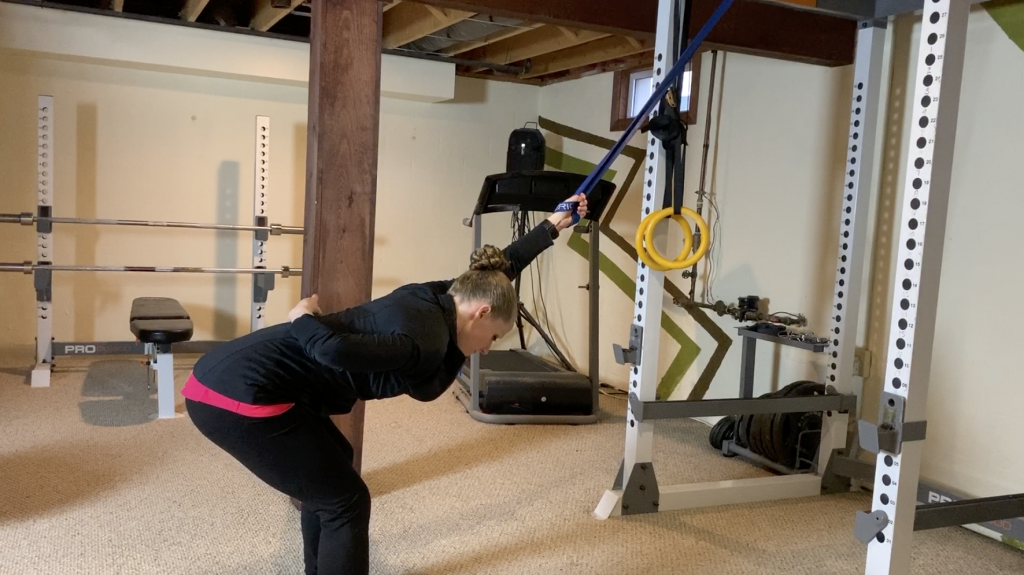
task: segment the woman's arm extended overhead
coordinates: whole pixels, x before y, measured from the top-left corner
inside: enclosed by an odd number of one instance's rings
[[[509,245],[503,250],[510,263],[509,267],[505,271],[506,275],[513,280],[524,270],[545,250],[552,246],[560,231],[566,228],[572,224],[572,212],[555,212],[522,237]],[[585,196],[574,196],[567,201],[580,201],[577,211],[582,218],[587,212],[587,202]]]

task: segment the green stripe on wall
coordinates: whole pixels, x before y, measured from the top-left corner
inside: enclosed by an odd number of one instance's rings
[[[661,328],[680,345],[680,349],[662,376],[658,386],[658,396],[663,399],[668,399],[680,384],[684,375],[694,362],[700,353],[700,347],[663,311],[661,321]],[[545,154],[547,165],[558,170],[582,174],[588,174],[592,172],[596,164],[547,147]],[[600,253],[599,270],[631,300],[636,292],[636,281],[604,254]],[[567,245],[585,259],[589,259],[589,243],[579,234],[572,234]],[[617,173],[609,168],[602,178],[611,182]]]
[[[668,400],[672,395],[681,382],[684,376],[696,359],[700,352],[700,347],[684,332],[682,328],[673,321],[663,311],[662,318],[662,327],[673,339],[679,343],[680,348],[675,357],[669,365],[658,386],[658,397],[662,400]]]
[[[590,174],[597,165],[572,156],[551,148],[547,146],[545,156],[545,163],[556,170],[579,174]],[[601,179],[609,181],[613,181],[616,174],[615,170],[609,168]]]
[[[663,399],[668,399],[677,388],[686,372],[692,365],[700,353],[700,347],[663,311],[661,325],[663,330],[681,346],[679,351],[664,373],[658,385],[658,396]],[[627,296],[632,298],[636,291],[635,280],[629,276],[605,255],[601,252],[599,267],[600,271],[606,276]],[[581,234],[572,234],[567,245],[583,257],[589,260],[589,244]]]
[[[1007,35],[1020,49],[1024,51],[1024,3],[1020,0],[991,0],[982,4],[993,19]]]

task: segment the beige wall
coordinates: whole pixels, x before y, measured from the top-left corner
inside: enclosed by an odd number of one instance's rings
[[[54,215],[68,216],[250,224],[252,210],[254,127],[256,114],[271,115],[271,192],[268,211],[274,223],[302,225],[301,197],[304,157],[305,96],[302,89],[44,59],[6,52],[0,67],[4,132],[2,163],[10,188],[0,201],[4,212],[35,211],[35,108],[38,94],[53,95]],[[134,296],[166,296],[178,298],[196,320],[196,339],[229,337],[248,325],[248,278],[191,274],[58,273],[54,275],[54,336],[62,341],[130,340],[126,319]],[[251,236],[224,232],[140,228],[57,225],[54,235],[54,263],[90,265],[170,265],[251,267]],[[34,318],[31,278],[6,273],[1,277],[4,292],[13,295],[2,302],[4,317],[15,319],[0,331],[4,342],[32,342]],[[33,230],[7,225],[0,232],[11,247],[2,257],[7,260],[35,259]],[[301,242],[295,237],[274,237],[269,246],[269,265],[301,267]],[[297,293],[298,280],[283,280],[270,301],[270,317],[281,315],[281,307]]]
[[[5,191],[0,197],[0,213],[36,210],[36,101],[40,93],[55,96],[54,133],[55,215],[66,216],[250,224],[252,211],[254,125],[257,114],[272,118],[270,222],[302,226],[307,94],[304,88],[246,81],[53,60],[7,51],[0,60],[0,127],[0,172],[6,176]],[[485,174],[505,171],[505,143],[511,130],[536,117],[536,87],[458,79],[454,100],[433,104],[387,98],[382,101],[374,294],[380,295],[407,281],[451,277],[465,267],[473,233],[460,222],[471,210]],[[169,274],[57,272],[54,276],[54,336],[60,341],[131,340],[126,320],[133,297],[164,296],[178,298],[196,319],[195,339],[225,339],[248,331],[250,287],[248,276]],[[123,227],[65,225],[56,227],[54,262],[71,264],[250,267],[252,236],[242,233]],[[35,318],[31,275],[0,273],[0,344],[33,344]],[[0,226],[1,261],[35,260],[35,235],[30,227]],[[301,239],[297,236],[274,236],[269,243],[269,267],[301,266]],[[267,322],[281,321],[299,296],[299,278],[279,279],[268,306]]]

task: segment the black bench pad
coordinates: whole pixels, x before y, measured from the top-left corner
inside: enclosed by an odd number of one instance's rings
[[[130,328],[138,340],[144,343],[167,344],[186,341],[190,340],[193,334],[193,325],[189,315],[179,302],[171,298],[151,297],[135,298],[131,309]]]
[[[171,298],[157,297],[141,297],[133,300],[130,320],[167,319],[180,319],[189,320],[190,316],[177,300]]]
[[[193,323],[189,320],[137,320],[130,323],[132,333],[143,343],[167,344],[186,341],[190,340],[193,334]]]

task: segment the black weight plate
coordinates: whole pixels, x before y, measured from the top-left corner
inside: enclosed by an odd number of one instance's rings
[[[759,455],[770,458],[765,445],[765,433],[767,429],[767,423],[766,419],[771,416],[764,414],[758,414],[753,416],[750,432],[751,438],[752,450]]]
[[[779,415],[773,421],[770,443],[772,444],[776,457],[775,461],[780,464],[792,468],[796,463],[797,444],[799,436],[801,419],[807,415],[806,413],[788,413]],[[787,387],[786,397],[806,397],[825,394],[826,389],[825,385],[814,381],[805,380],[795,382]]]
[[[736,445],[743,447],[750,447],[750,442],[746,441],[746,429],[750,424],[747,420],[751,417],[748,415],[740,415],[736,420]]]
[[[752,442],[757,448],[755,452],[778,464],[783,451],[777,448],[774,431],[780,417],[784,414],[758,414],[754,419],[752,426]],[[790,396],[803,385],[810,381],[795,381],[768,395],[773,398],[778,398]]]
[[[724,419],[717,422],[711,429],[709,435],[709,442],[712,447],[717,450],[720,451],[722,447],[722,426]]]
[[[755,453],[763,455],[760,443],[761,438],[758,434],[758,414],[743,416],[746,421],[746,426],[744,435],[746,440],[746,447]],[[759,398],[766,398],[771,396],[771,393],[766,393],[759,396]]]
[[[723,440],[733,440],[735,437],[736,427],[737,421],[735,416],[729,416],[727,419],[729,420],[729,424],[725,428],[723,436]]]
[[[729,416],[723,418],[716,423],[712,428],[709,438],[711,445],[717,450],[721,451],[724,441],[732,435],[735,424],[735,416]]]
[[[749,448],[749,432],[750,420],[752,416],[747,415],[745,416],[740,416],[737,423],[736,438],[737,444],[745,448]]]

